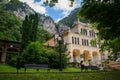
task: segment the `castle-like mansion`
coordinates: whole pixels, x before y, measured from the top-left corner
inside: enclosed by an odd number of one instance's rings
[[[67,50],[66,55],[67,53],[69,58],[70,57],[69,63],[70,62],[76,62],[80,63],[81,60],[83,60],[86,65],[90,65],[88,64],[94,65],[96,66],[101,64],[102,60],[108,59],[107,58],[107,54],[108,56],[107,52],[105,53],[100,52],[99,44],[95,43],[95,41],[97,38],[97,30],[93,29],[88,23],[86,24],[79,21],[76,21],[73,25],[72,27],[67,30],[63,32],[63,36],[64,42],[65,42],[67,46]],[[56,37],[50,39],[45,43],[46,45],[49,44],[49,46],[54,46],[56,44],[55,40],[56,42]]]

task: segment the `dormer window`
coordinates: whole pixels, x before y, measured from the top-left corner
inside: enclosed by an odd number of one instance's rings
[[[82,29],[81,27],[81,33],[82,35],[86,35],[87,37],[87,29]]]

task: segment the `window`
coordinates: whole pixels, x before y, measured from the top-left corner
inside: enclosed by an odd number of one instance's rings
[[[74,44],[78,44],[79,45],[80,44],[79,40],[80,39],[76,37],[72,37],[72,43]]]
[[[84,40],[82,38],[82,45],[84,45]]]
[[[79,38],[77,38],[78,46],[79,44]]]
[[[77,40],[75,36],[75,44],[77,44]]]
[[[86,35],[87,37],[87,29],[82,29],[81,27],[81,33],[82,35]]]
[[[82,45],[87,46],[89,46],[89,43],[87,39],[82,39]]]
[[[87,39],[87,46],[89,46],[89,43]]]
[[[74,45],[74,37],[72,37],[72,42]]]
[[[90,37],[92,34],[90,30],[89,33]]]
[[[96,37],[96,33],[93,31],[89,31],[90,38],[91,37]]]

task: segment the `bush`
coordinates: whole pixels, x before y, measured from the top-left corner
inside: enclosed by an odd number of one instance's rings
[[[17,61],[16,62],[17,56],[17,55],[13,53],[11,54],[7,54],[7,61],[6,61],[8,65],[10,65],[14,67],[16,67]]]
[[[23,52],[22,55],[23,59],[22,57],[22,62],[23,66],[25,63],[30,64],[50,64],[48,65],[52,68],[59,68],[59,53],[55,50],[50,48],[46,48],[41,44],[38,42],[31,42],[26,48]],[[67,59],[65,55],[63,53],[62,56],[62,64],[64,69],[67,65]]]
[[[45,54],[45,50],[43,46],[38,42],[32,42],[25,48],[27,49],[23,50],[22,56],[23,58],[22,63],[25,64],[25,63],[30,64],[36,64],[47,63],[48,62],[48,58],[44,56],[47,54]]]

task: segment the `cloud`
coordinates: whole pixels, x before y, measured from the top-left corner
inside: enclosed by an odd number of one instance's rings
[[[56,10],[62,10],[62,13],[60,14],[63,14],[63,17],[58,19],[56,22],[61,19],[69,15],[71,11],[75,9],[76,8],[80,7],[82,5],[80,4],[82,0],[75,0],[75,2],[74,2],[72,7],[70,6],[71,4],[70,0],[58,0],[58,4],[57,2],[56,4],[53,8]]]
[[[57,2],[56,5],[55,4],[54,9],[66,11],[69,12],[67,11],[71,11],[78,7],[80,7],[80,3],[79,3],[81,0],[75,0],[75,2],[74,2],[72,7],[70,6],[71,4],[70,0],[58,0],[58,4]],[[79,2],[78,2],[78,1],[79,1]]]
[[[37,12],[43,14],[50,16],[56,21],[54,22],[56,22],[62,19],[70,14],[70,12],[76,8],[81,6],[80,3],[82,0],[75,0],[75,2],[74,2],[72,7],[70,7],[71,3],[70,4],[70,0],[58,0],[58,4],[57,2],[53,8],[52,6],[53,11],[48,11],[47,12],[48,8],[47,6],[43,6],[43,2],[47,1],[45,0],[19,0],[19,1],[27,3],[27,4]],[[60,14],[61,16],[53,14],[53,13],[57,11],[59,12],[60,11],[62,12],[57,14]],[[47,0],[49,1],[51,0]],[[52,13],[52,16],[51,15]]]
[[[55,22],[57,23],[58,22],[62,19],[64,18],[58,18]]]
[[[37,12],[42,14],[46,14],[46,8],[42,6],[40,5],[42,5],[44,0],[42,0],[39,2],[34,2],[34,0],[19,0],[19,1],[27,3],[27,4]]]

